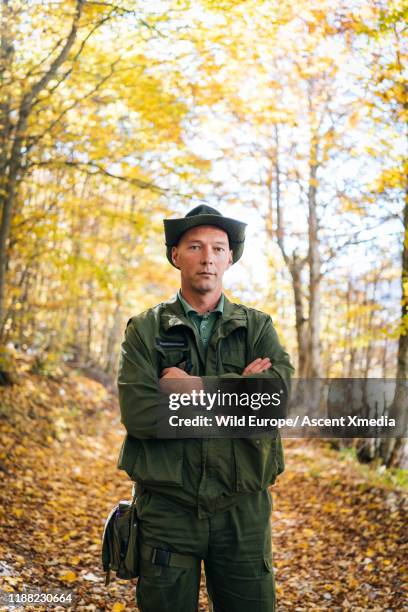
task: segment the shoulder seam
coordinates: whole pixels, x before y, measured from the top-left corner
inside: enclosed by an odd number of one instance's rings
[[[166,302],[162,302],[160,303],[155,305],[155,306],[148,308],[141,312],[137,314],[132,316],[129,320],[129,322],[138,319],[138,318],[151,313],[153,314],[154,311],[157,311],[166,304]]]
[[[241,306],[242,307],[247,311],[251,311],[257,314],[261,315],[266,318],[273,318],[269,314],[265,312],[258,309],[240,304],[236,304],[237,306]]]

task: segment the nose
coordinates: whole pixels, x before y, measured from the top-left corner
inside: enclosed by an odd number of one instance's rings
[[[210,245],[204,245],[202,248],[201,253],[202,257],[201,258],[201,263],[204,265],[213,264],[214,262],[214,254],[212,249]]]

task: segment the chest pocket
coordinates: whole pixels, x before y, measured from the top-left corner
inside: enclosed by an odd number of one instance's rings
[[[173,367],[178,367],[184,370],[188,373],[190,373],[192,368],[191,351],[186,340],[182,339],[178,340],[164,340],[160,338],[156,338],[156,349],[158,353],[158,367],[159,371],[159,375],[164,368]]]
[[[222,340],[220,348],[220,358],[222,365],[222,373],[234,373],[241,374],[244,368],[248,365],[247,356],[247,341],[246,328],[239,328]]]

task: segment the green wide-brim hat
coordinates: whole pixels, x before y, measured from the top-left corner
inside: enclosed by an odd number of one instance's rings
[[[163,220],[165,235],[166,253],[168,261],[175,267],[172,260],[171,253],[172,247],[177,245],[182,235],[189,229],[202,225],[213,225],[227,232],[229,239],[230,247],[233,252],[233,263],[236,263],[242,255],[244,248],[246,224],[237,220],[223,216],[218,210],[206,205],[199,205],[186,214],[185,218]]]

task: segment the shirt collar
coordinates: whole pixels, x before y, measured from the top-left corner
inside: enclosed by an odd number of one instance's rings
[[[177,296],[183,307],[183,308],[186,315],[187,317],[191,312],[196,314],[199,316],[204,316],[202,315],[198,315],[197,311],[185,300],[181,294],[181,290],[179,290],[177,294]],[[223,315],[224,307],[224,295],[225,294],[221,293],[221,296],[215,308],[210,312],[219,312]]]

